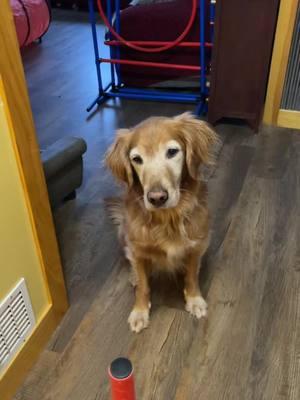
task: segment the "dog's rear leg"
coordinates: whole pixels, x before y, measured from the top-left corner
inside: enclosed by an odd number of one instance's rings
[[[148,326],[149,322],[149,311],[151,306],[150,301],[150,291],[148,273],[148,268],[149,266],[146,260],[139,259],[132,261],[132,266],[136,273],[137,279],[135,293],[135,303],[132,311],[130,314],[128,321],[130,325],[132,331],[137,333]]]
[[[201,294],[198,281],[198,277],[201,259],[201,255],[197,252],[190,254],[187,258],[185,266],[185,271],[184,294],[186,302],[186,310],[198,319],[207,315],[207,305]]]

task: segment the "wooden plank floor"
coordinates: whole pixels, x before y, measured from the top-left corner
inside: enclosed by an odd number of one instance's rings
[[[149,115],[173,115],[186,110],[187,106],[128,101],[110,103],[90,116],[85,115],[85,107],[96,93],[93,59],[89,28],[84,14],[56,13],[51,28],[42,45],[25,49],[23,56],[40,143],[44,147],[63,135],[82,135],[88,143],[88,151],[85,157],[85,178],[77,198],[55,210],[55,218],[71,305],[70,310],[14,400],[91,400],[110,399],[106,368],[113,358],[122,355],[129,356],[134,363],[138,400],[245,400],[298,400],[300,396],[300,185],[300,134],[296,131],[263,127],[257,137],[243,125],[220,125],[218,129],[223,143],[216,169],[209,175],[210,205],[213,220],[212,242],[201,272],[200,284],[209,304],[208,319],[195,321],[185,312],[180,279],[157,278],[153,283],[153,306],[149,328],[137,336],[129,331],[127,320],[133,300],[133,292],[128,280],[128,267],[121,256],[114,230],[104,211],[102,199],[118,190],[101,164],[103,153],[113,138],[115,128],[132,125]]]

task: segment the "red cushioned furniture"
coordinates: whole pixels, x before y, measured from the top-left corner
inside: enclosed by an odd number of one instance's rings
[[[178,37],[184,29],[190,16],[192,3],[191,0],[176,0],[169,2],[134,6],[130,6],[121,11],[121,35],[128,40],[155,41],[172,41]],[[130,60],[149,61],[179,64],[194,65],[198,66],[200,62],[200,55],[199,48],[191,48],[177,47],[161,53],[144,53],[130,49],[127,47],[121,47],[121,58]],[[143,67],[135,67],[122,64],[121,68],[122,76],[122,80],[125,84],[139,86],[145,86],[166,80],[170,80],[195,75],[195,73],[188,71]],[[183,41],[198,42],[200,37],[199,14],[198,12],[191,30]],[[210,29],[209,22],[209,18],[206,18],[206,37],[208,42]],[[209,0],[207,0],[207,15],[209,15]],[[207,53],[211,51],[206,49]]]

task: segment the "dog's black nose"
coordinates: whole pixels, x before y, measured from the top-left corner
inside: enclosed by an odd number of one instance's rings
[[[153,190],[148,192],[147,197],[148,200],[153,206],[158,207],[163,206],[161,205],[165,204],[168,199],[168,192],[165,190],[161,189],[159,190]]]

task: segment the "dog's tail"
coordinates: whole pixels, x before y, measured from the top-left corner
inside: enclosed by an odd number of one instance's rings
[[[118,231],[118,235],[121,242],[123,242],[124,236],[125,213],[125,211],[124,204],[121,198],[117,198],[115,197],[113,198],[106,198],[105,201],[105,208],[107,209],[109,216],[111,219],[114,225],[117,227]]]

